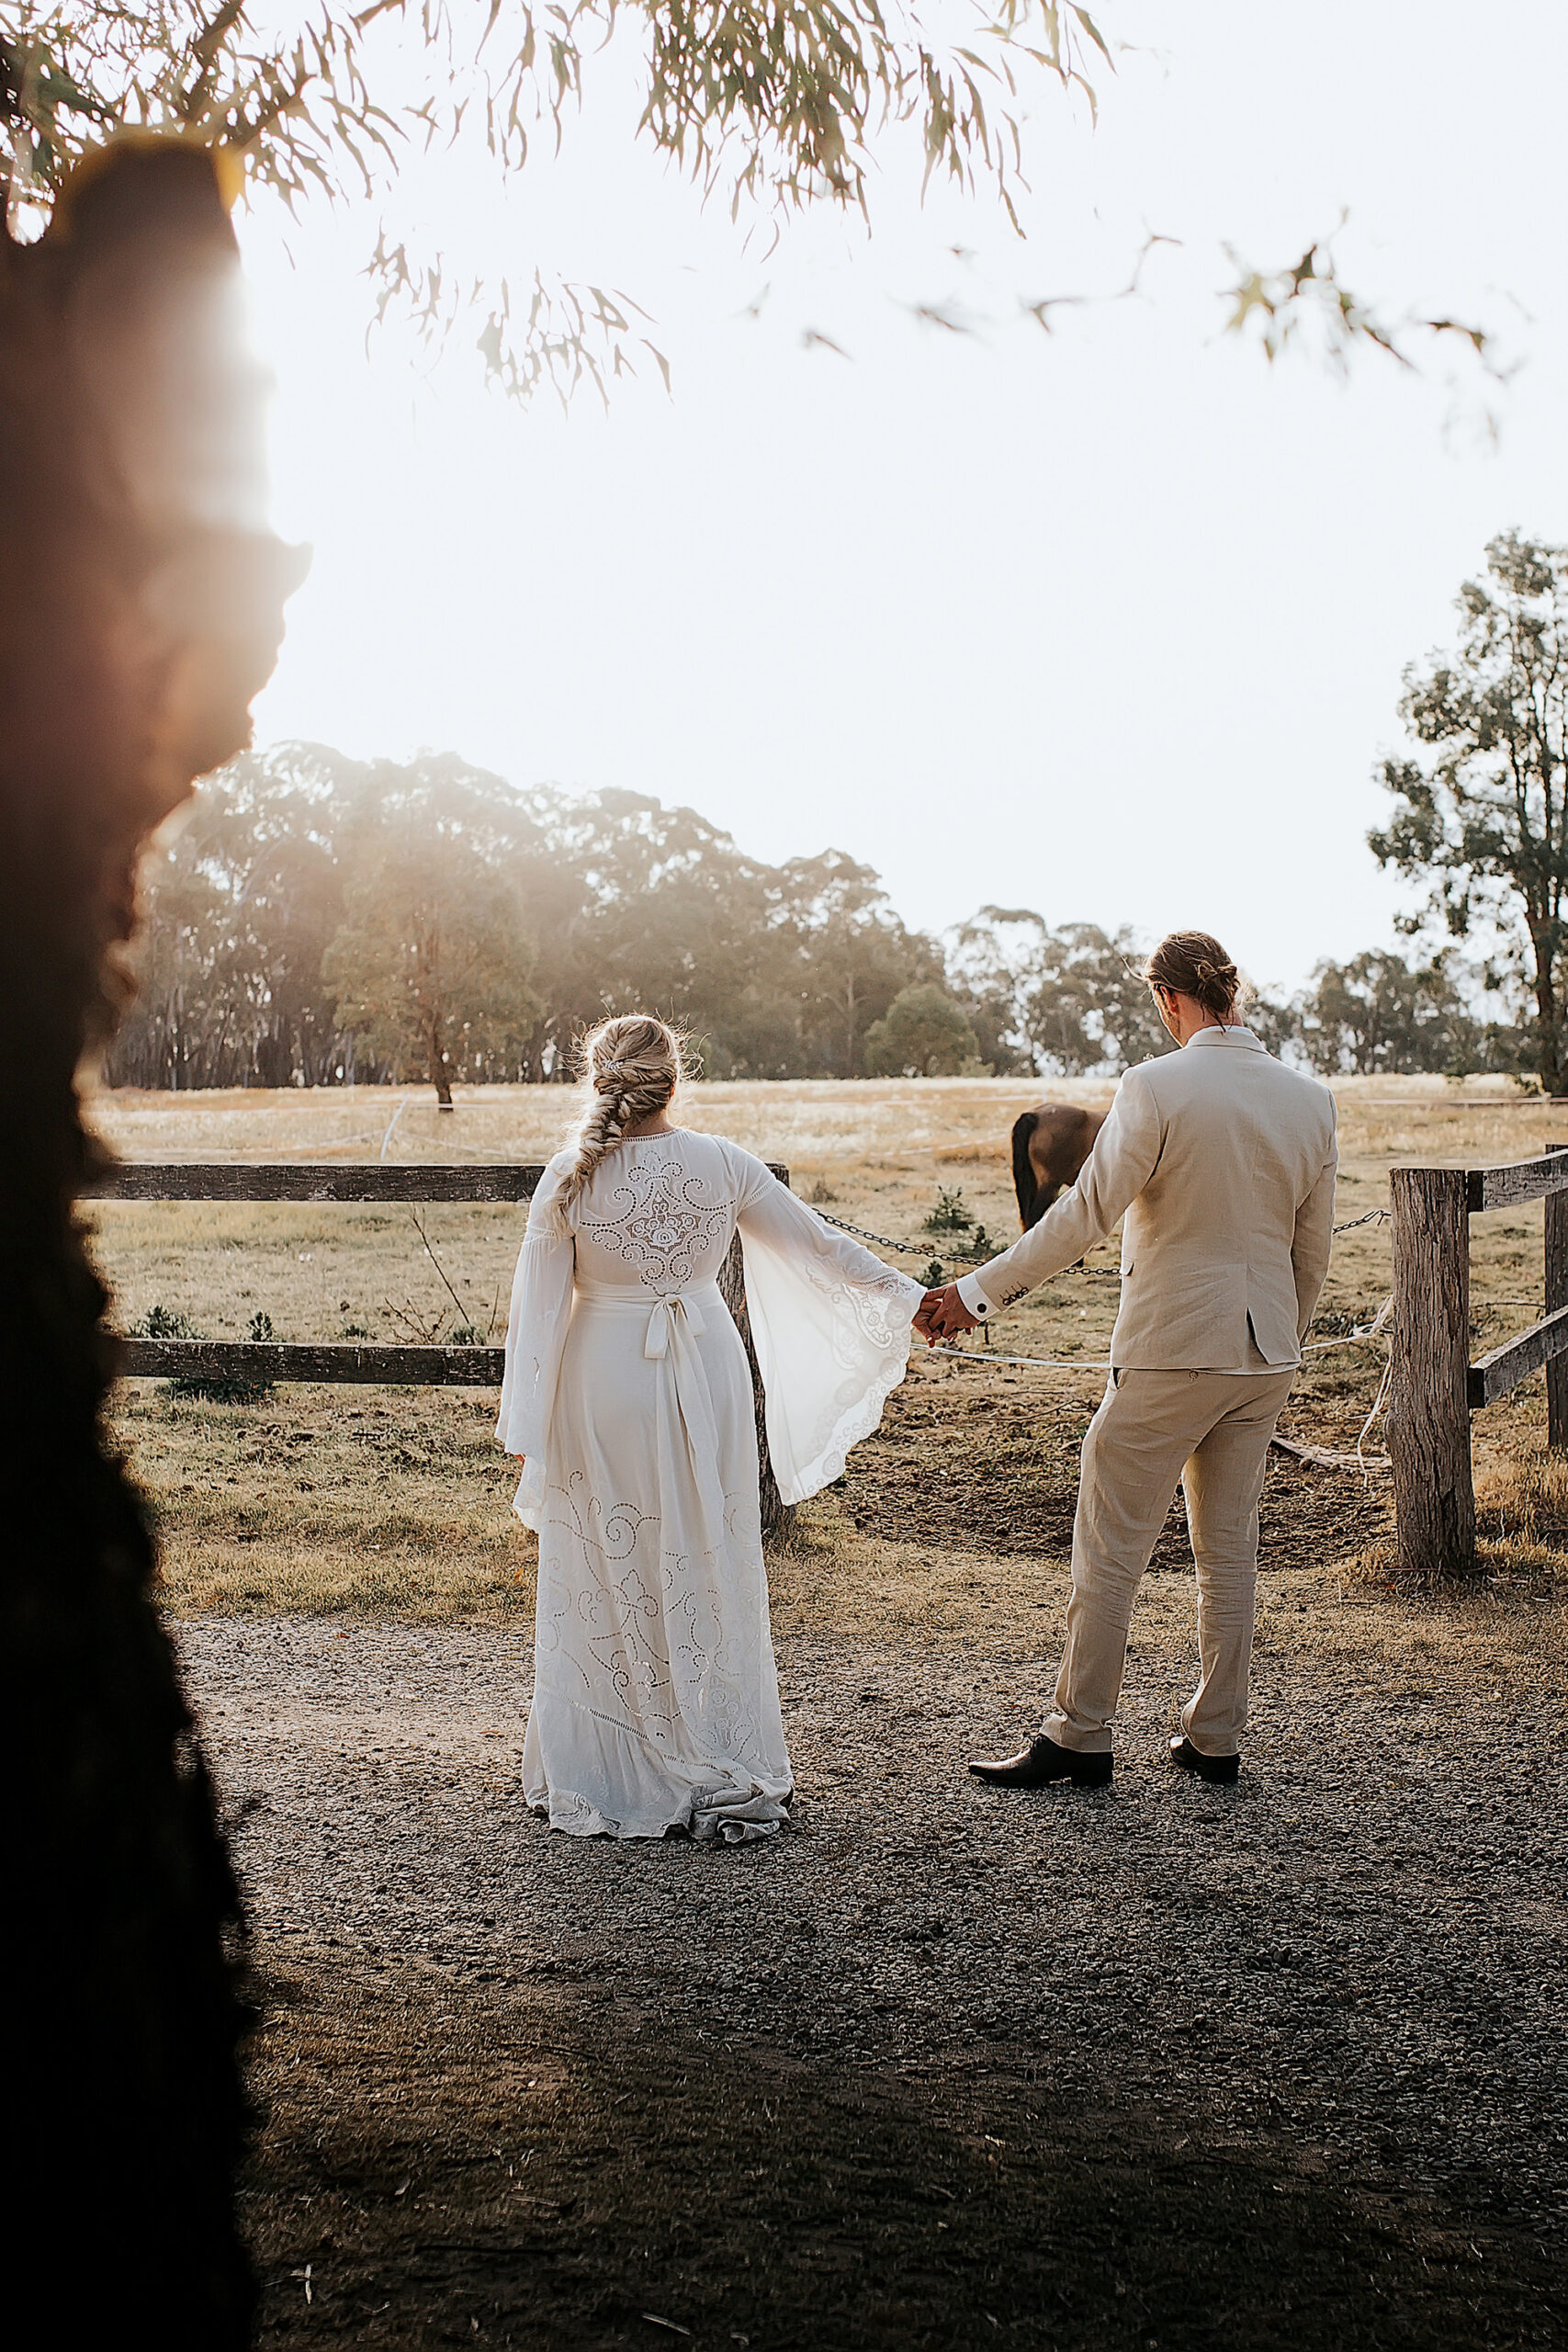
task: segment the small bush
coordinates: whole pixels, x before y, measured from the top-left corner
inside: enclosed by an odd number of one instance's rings
[[[154,1340],[199,1340],[207,1337],[183,1314],[155,1303],[146,1315],[130,1327],[130,1335]]]
[[[446,1344],[453,1346],[468,1346],[484,1344],[484,1334],[476,1327],[470,1324],[460,1324],[450,1332]]]
[[[965,1204],[962,1191],[939,1188],[936,1204],[923,1222],[923,1229],[935,1233],[965,1234],[976,1226],[976,1220]]]
[[[231,1403],[252,1402],[272,1393],[273,1382],[233,1378],[208,1372],[195,1371],[170,1378],[166,1385],[169,1396]],[[201,1341],[209,1336],[181,1312],[155,1304],[130,1329],[130,1335],[155,1340]],[[271,1317],[259,1309],[250,1319],[246,1331],[247,1340],[256,1344],[273,1340],[275,1334]]]

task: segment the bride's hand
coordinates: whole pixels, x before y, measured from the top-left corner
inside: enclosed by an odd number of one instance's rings
[[[916,1327],[933,1347],[977,1327],[980,1318],[969,1313],[959,1295],[955,1283],[927,1293],[915,1319]]]

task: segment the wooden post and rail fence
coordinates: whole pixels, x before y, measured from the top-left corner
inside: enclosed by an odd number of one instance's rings
[[[1568,1145],[1537,1159],[1484,1168],[1401,1166],[1390,1171],[1393,1284],[1389,1428],[1400,1571],[1424,1575],[1463,1574],[1474,1565],[1475,1510],[1471,1455],[1471,1417],[1539,1370],[1547,1373],[1550,1447],[1568,1449]],[[141,1163],[121,1164],[96,1188],[97,1196],[125,1201],[207,1201],[356,1204],[480,1204],[514,1206],[530,1199],[543,1173],[543,1165]],[[130,1337],[119,1342],[122,1376],[211,1380],[259,1385],[280,1381],[498,1387],[505,1356],[502,1347],[175,1340]],[[1474,1364],[1470,1362],[1469,1221],[1472,1216],[1539,1199],[1545,1202],[1545,1317]],[[764,1528],[774,1530],[786,1516],[769,1462],[760,1376],[745,1303],[741,1243],[736,1237],[719,1283],[747,1350],[756,1401]],[[774,1163],[772,1172],[787,1185],[789,1170]]]
[[[1391,1172],[1393,1296],[1389,1436],[1397,1524],[1397,1564],[1402,1572],[1424,1575],[1464,1574],[1474,1566],[1476,1522],[1471,1450],[1471,1418],[1539,1370],[1547,1372],[1549,1447],[1568,1448],[1568,1145],[1528,1161],[1480,1168],[1395,1167]],[[1545,1201],[1545,1317],[1472,1364],[1470,1359],[1469,1226],[1472,1215],[1520,1205],[1539,1198]]]
[[[96,1197],[123,1201],[201,1201],[357,1204],[483,1204],[512,1207],[530,1200],[544,1172],[543,1164],[166,1163],[121,1163],[94,1189]],[[504,1366],[503,1347],[174,1340],[131,1336],[118,1342],[121,1377],[192,1378],[260,1385],[279,1381],[500,1388]],[[742,1247],[737,1235],[719,1275],[719,1286],[745,1346],[754,1388],[763,1530],[773,1532],[787,1518],[768,1453],[761,1385],[745,1299]],[[788,1185],[789,1169],[769,1162],[775,1178]]]

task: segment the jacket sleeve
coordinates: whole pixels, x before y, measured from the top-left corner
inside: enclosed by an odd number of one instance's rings
[[[1310,1192],[1298,1208],[1292,1253],[1297,1304],[1297,1343],[1303,1342],[1328,1270],[1331,1250],[1337,1158],[1336,1135],[1331,1125],[1327,1155]]]
[[[1076,1262],[1109,1235],[1155,1172],[1164,1142],[1163,1124],[1152,1092],[1138,1069],[1125,1074],[1089,1156],[1075,1185],[1010,1250],[963,1279],[959,1291],[976,1290],[990,1312],[1011,1305],[1044,1281]]]

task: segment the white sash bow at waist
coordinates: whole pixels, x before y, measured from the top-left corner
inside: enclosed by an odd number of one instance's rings
[[[647,1290],[635,1290],[579,1279],[575,1286],[577,1298],[596,1309],[609,1309],[647,1317],[642,1351],[648,1360],[660,1360],[681,1351],[680,1340],[700,1337],[708,1329],[706,1315],[724,1308],[722,1295],[716,1283],[709,1282],[688,1290],[650,1297]]]
[[[660,1422],[669,1414],[668,1443],[683,1440],[707,1548],[716,1552],[726,1540],[726,1509],[719,1472],[719,1440],[705,1372],[692,1342],[709,1328],[705,1315],[728,1315],[716,1282],[650,1298],[648,1292],[579,1280],[576,1284],[577,1302],[596,1313],[606,1311],[646,1318],[642,1340],[642,1356],[669,1366],[659,1385]]]
[[[677,1331],[689,1339],[702,1335],[707,1328],[699,1309],[685,1295],[677,1294],[659,1301],[650,1313],[644,1342],[645,1358],[655,1360],[665,1357],[673,1342],[678,1346]]]

